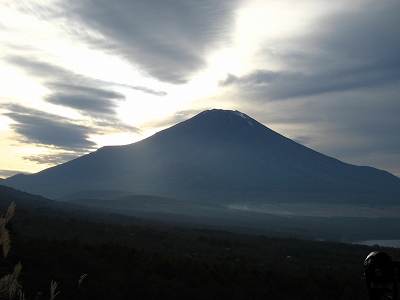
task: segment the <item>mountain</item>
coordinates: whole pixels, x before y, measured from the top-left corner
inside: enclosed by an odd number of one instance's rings
[[[128,196],[132,194],[131,192],[115,190],[99,190],[87,191],[85,190],[63,196],[54,200],[69,202],[76,200],[85,199],[89,199],[110,200],[115,199],[121,197]]]
[[[400,179],[390,173],[373,168],[350,165],[307,148],[273,131],[241,112],[215,109],[202,112],[190,119],[155,134],[147,139],[126,146],[108,146],[63,164],[29,175],[20,174],[6,179],[2,184],[53,199],[74,193],[91,190],[119,190],[144,195],[149,195],[219,203],[246,202],[300,202],[396,204],[400,204]]]

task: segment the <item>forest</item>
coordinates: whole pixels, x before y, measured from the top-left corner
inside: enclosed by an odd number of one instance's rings
[[[108,215],[50,201],[40,197],[23,194],[8,189],[0,193],[0,214],[4,215],[11,202],[16,202],[16,212],[7,225],[11,238],[11,248],[7,257],[2,257],[0,276],[11,272],[15,265],[21,262],[22,269],[18,280],[27,299],[50,299],[50,282],[58,282],[56,299],[348,299],[367,299],[367,290],[363,273],[363,261],[372,250],[389,252],[393,250],[376,246],[372,247],[328,241],[318,241],[244,234],[206,228],[185,227],[167,223],[151,221],[116,214]]]

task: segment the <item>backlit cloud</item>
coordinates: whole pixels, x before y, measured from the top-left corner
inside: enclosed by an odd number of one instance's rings
[[[64,19],[72,28],[66,29],[77,38],[93,47],[104,49],[109,52],[119,55],[139,68],[142,72],[160,80],[176,84],[186,83],[195,72],[206,66],[205,55],[221,43],[225,43],[229,40],[230,28],[233,24],[235,1],[192,1],[181,0],[165,1],[158,0],[150,1],[123,1],[111,2],[104,0],[96,1],[85,0],[62,3],[52,8],[51,12],[38,6],[32,8],[43,17],[58,19]]]
[[[89,141],[89,134],[94,132],[94,130],[85,126],[77,124],[72,120],[45,112],[15,104],[8,104],[1,107],[10,110],[5,115],[14,121],[10,126],[21,137],[19,141],[25,143],[34,143],[51,147],[61,148],[69,150],[76,150],[80,151],[85,150],[94,149],[96,143]]]
[[[116,114],[115,110],[118,106],[118,101],[125,101],[126,97],[121,93],[113,90],[113,87],[121,86],[160,96],[166,95],[166,93],[159,91],[154,91],[144,87],[131,86],[124,84],[115,84],[112,82],[107,82],[78,74],[56,65],[47,62],[34,60],[36,59],[22,56],[10,56],[5,59],[10,63],[18,66],[31,75],[36,77],[50,90],[49,94],[45,96],[44,100],[50,103],[67,107],[78,110],[83,114],[96,118],[115,116]]]

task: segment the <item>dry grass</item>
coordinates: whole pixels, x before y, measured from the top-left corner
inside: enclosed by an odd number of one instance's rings
[[[0,217],[0,245],[2,246],[4,259],[5,258],[6,258],[9,252],[11,246],[11,240],[9,232],[6,226],[14,214],[15,209],[16,205],[13,201],[10,206],[8,208],[7,213],[5,217],[1,216]]]
[[[21,285],[18,281],[18,279],[22,269],[22,265],[19,261],[19,263],[15,265],[13,271],[9,273],[2,270],[2,266],[0,266],[0,276],[2,276],[0,279],[0,299],[9,300],[25,300],[25,296]],[[10,204],[10,205],[5,216],[0,215],[0,246],[2,247],[3,257],[3,262],[6,261],[8,255],[11,247],[11,239],[9,231],[6,227],[7,223],[10,221],[14,214],[15,208],[16,206],[14,202]],[[51,281],[50,294],[50,300],[54,300],[55,297],[59,294],[56,290],[58,283]]]

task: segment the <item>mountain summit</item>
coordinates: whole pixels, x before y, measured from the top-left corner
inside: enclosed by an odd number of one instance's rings
[[[134,194],[144,194],[216,202],[292,202],[305,201],[309,202],[398,204],[400,200],[400,179],[387,172],[368,167],[350,165],[307,148],[273,131],[241,112],[215,109],[205,111],[192,118],[155,134],[147,139],[126,146],[108,146],[68,162],[31,175],[16,175],[5,180],[3,184],[19,189],[51,198],[56,198],[69,194],[87,190],[119,190],[128,191]]]

